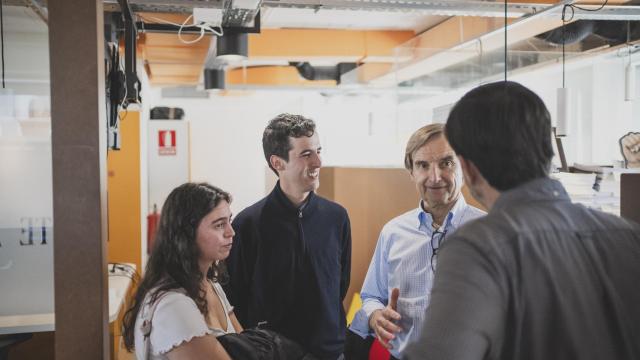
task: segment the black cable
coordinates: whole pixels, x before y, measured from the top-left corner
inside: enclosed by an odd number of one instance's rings
[[[5,67],[4,48],[4,44],[3,17],[3,2],[4,1],[0,0],[0,49],[2,64],[2,89],[6,88],[5,85]]]
[[[569,4],[570,5],[566,5],[563,7],[562,16],[564,22],[569,22],[573,20],[575,13],[575,9]],[[567,21],[565,15],[567,7],[568,8],[570,8],[572,12],[571,15],[571,19],[570,17]]]
[[[609,0],[605,0],[604,2],[599,8],[595,9],[591,9],[585,8],[572,4],[568,5],[571,6],[573,8],[585,11],[597,11],[601,10],[607,5],[608,1]]]
[[[565,71],[566,53],[565,49],[566,37],[566,24],[573,20],[575,13],[575,9],[593,12],[601,10],[607,5],[608,1],[609,0],[605,0],[599,8],[593,9],[584,8],[573,4],[567,4],[563,6],[561,18],[563,23],[562,28],[562,87],[565,88]],[[566,14],[568,8],[572,10],[571,18],[567,19]]]
[[[580,6],[574,4],[570,4],[564,5],[562,13],[563,21],[564,21],[568,22],[573,20],[575,13],[575,9],[577,9],[590,12],[594,12],[602,10],[607,4],[609,0],[605,0],[603,4],[599,7],[595,9],[584,8]],[[571,15],[571,19],[570,17],[567,21],[565,15],[565,14],[567,8],[570,8],[572,12]]]

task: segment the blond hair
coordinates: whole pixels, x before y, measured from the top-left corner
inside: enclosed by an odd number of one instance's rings
[[[408,142],[406,147],[405,154],[404,163],[407,170],[411,171],[413,167],[413,155],[422,147],[428,142],[438,136],[444,135],[444,124],[438,123],[430,124],[422,127],[413,133]]]

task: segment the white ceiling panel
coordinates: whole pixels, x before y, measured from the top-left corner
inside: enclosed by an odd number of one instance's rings
[[[419,33],[447,19],[448,17],[428,15],[406,12],[384,12],[361,10],[343,10],[284,8],[263,8],[261,23],[262,28],[314,28],[337,29],[370,30],[411,30]]]

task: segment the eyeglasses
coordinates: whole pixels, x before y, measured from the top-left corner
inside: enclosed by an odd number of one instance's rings
[[[431,264],[432,271],[435,272],[436,263],[437,259],[437,253],[439,249],[441,244],[443,241],[446,234],[446,230],[442,231],[437,230],[432,233],[431,240],[430,239],[432,249]]]

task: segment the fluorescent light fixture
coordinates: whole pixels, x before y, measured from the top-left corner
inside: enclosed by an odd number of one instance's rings
[[[564,87],[557,89],[557,102],[556,125],[556,136],[567,136],[569,133],[569,125],[571,117],[571,93],[569,88]]]

